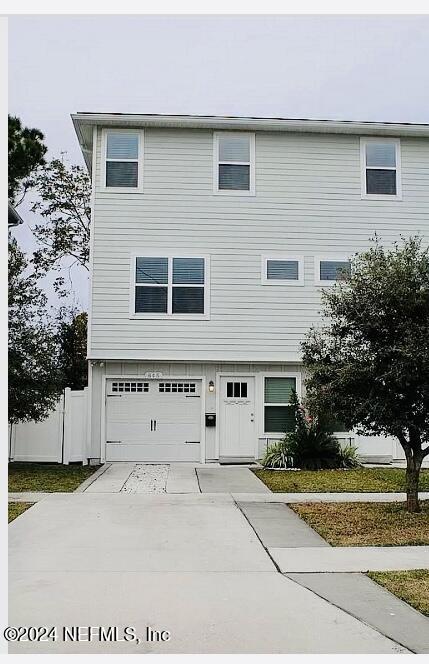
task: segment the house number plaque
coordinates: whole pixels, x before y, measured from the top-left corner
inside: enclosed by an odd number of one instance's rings
[[[155,379],[162,378],[163,375],[162,372],[146,372],[144,375],[145,378]]]

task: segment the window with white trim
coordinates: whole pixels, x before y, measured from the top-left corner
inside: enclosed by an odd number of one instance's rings
[[[346,279],[351,272],[351,260],[340,258],[315,258],[315,283],[321,285]]]
[[[362,184],[362,195],[365,197],[374,198],[398,198],[401,194],[400,171],[400,142],[398,139],[368,138],[361,140]]]
[[[282,434],[294,430],[295,426],[295,418],[294,409],[291,403],[292,392],[296,389],[296,377],[272,377],[268,376],[264,378],[264,430],[265,434]]]
[[[254,194],[254,187],[255,135],[250,133],[238,132],[215,132],[214,137],[214,188],[215,192],[219,193]]]
[[[106,188],[121,189],[137,189],[141,181],[141,172],[142,132],[125,130],[105,130],[105,157],[104,184]]]
[[[296,256],[262,256],[262,283],[272,285],[304,285],[303,262],[303,258]]]
[[[204,257],[146,256],[136,256],[134,268],[134,313],[143,316],[196,316],[207,315],[207,261]]]

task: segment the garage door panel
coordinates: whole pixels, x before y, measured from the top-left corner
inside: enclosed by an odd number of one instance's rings
[[[169,444],[163,445],[158,444],[135,445],[111,443],[106,443],[106,459],[109,461],[129,461],[155,463],[163,462],[167,463],[174,462],[198,462],[200,458],[200,444],[185,444],[178,455],[178,446]]]
[[[201,413],[201,382],[189,380],[183,381],[142,381],[109,381],[107,388],[106,429],[106,460],[141,461],[200,461]]]

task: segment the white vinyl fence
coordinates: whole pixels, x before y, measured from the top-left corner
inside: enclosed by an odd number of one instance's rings
[[[9,426],[9,457],[11,461],[48,462],[67,464],[71,462],[81,462],[86,464],[88,459],[87,446],[87,437],[88,407],[87,389],[76,391],[66,388],[55,408],[51,411],[46,419],[40,422],[31,421],[14,424]]]

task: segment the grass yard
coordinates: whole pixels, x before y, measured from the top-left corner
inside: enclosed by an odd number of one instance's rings
[[[19,516],[35,503],[17,502],[8,502],[8,524]]]
[[[422,512],[417,514],[410,514],[406,512],[402,503],[298,503],[289,505],[292,509],[333,546],[386,546],[429,545],[429,501],[422,501]]]
[[[396,468],[360,468],[351,470],[290,471],[278,471],[257,469],[253,470],[260,480],[266,484],[271,491],[292,493],[298,492],[404,492],[405,482],[405,470]],[[420,491],[429,491],[429,470],[422,470],[420,478]]]
[[[406,602],[425,615],[429,617],[429,570],[421,569],[423,570],[400,571],[388,572],[372,572],[368,573],[369,577],[398,597]]]
[[[9,473],[8,488],[9,492],[37,491],[40,492],[73,492],[82,482],[93,474],[97,470],[98,466],[65,465],[57,464],[21,463],[15,463],[9,464],[8,475]]]

